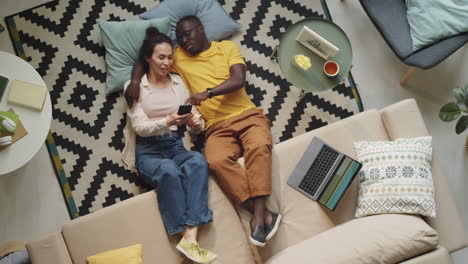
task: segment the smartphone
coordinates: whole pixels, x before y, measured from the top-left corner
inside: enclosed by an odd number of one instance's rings
[[[192,105],[180,105],[178,111],[178,115],[182,115],[190,113],[192,109]]]

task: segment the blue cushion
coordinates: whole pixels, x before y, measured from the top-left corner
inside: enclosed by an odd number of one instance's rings
[[[216,41],[224,39],[228,37],[240,29],[242,25],[233,20],[220,5],[216,0],[166,0],[150,10],[139,15],[141,19],[151,19],[169,16],[171,17],[171,30],[170,37],[175,41],[175,28],[178,21],[184,17],[193,15],[198,17],[204,26],[206,35],[209,41]]]
[[[161,32],[168,35],[170,28],[170,17],[165,17],[165,18],[142,21],[123,21],[119,22],[99,21],[98,22],[106,51],[106,55],[105,57],[107,69],[106,82],[106,89],[107,93],[110,93],[122,90],[125,82],[130,79],[133,66],[139,56],[139,51],[146,35],[146,29],[151,26],[155,27]]]
[[[406,0],[408,22],[410,26],[410,30],[413,47],[413,52],[438,41],[442,39],[456,35],[460,33],[468,31],[468,0]]]
[[[31,263],[29,257],[29,256],[26,250],[18,250],[20,251],[15,251],[11,253],[0,259],[0,264],[29,264]]]

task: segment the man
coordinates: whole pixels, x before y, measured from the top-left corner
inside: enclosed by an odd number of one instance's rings
[[[266,240],[270,239],[275,233],[281,220],[281,215],[271,212],[265,207],[266,199],[271,193],[271,159],[272,141],[269,119],[252,103],[247,94],[244,86],[246,71],[245,63],[239,49],[233,41],[209,42],[206,37],[201,21],[195,16],[189,16],[181,19],[178,23],[176,29],[176,37],[180,45],[175,51],[174,57],[175,63],[174,70],[179,73],[191,93],[187,103],[197,105],[199,111],[206,121],[205,144],[205,154],[210,169],[215,175],[223,191],[237,204],[241,205],[252,213],[250,242],[258,246],[264,246]],[[141,78],[141,66],[137,64],[132,73],[132,87],[137,86]],[[127,98],[138,98],[138,94],[133,92],[137,90],[129,87],[126,93]],[[245,159],[245,169],[236,162],[243,155]]]

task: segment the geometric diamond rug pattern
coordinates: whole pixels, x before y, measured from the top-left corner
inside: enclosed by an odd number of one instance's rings
[[[17,54],[29,62],[43,78],[50,92],[53,108],[53,118],[47,143],[71,217],[75,218],[116,203],[148,190],[147,186],[140,181],[137,175],[124,169],[120,156],[124,145],[122,141],[126,107],[122,93],[105,94],[106,69],[104,57],[105,53],[97,20],[119,21],[126,20],[138,20],[137,15],[155,6],[160,1],[148,0],[75,0],[67,1],[57,0],[10,16],[5,19]],[[229,38],[240,46],[247,65],[246,89],[253,102],[264,109],[265,113],[272,122],[272,132],[274,144],[309,131],[348,117],[363,110],[356,86],[350,73],[346,81],[327,91],[308,93],[301,99],[301,91],[288,82],[282,74],[277,63],[270,56],[286,29],[296,22],[309,17],[331,18],[325,1],[313,0],[218,0],[225,10],[237,21],[243,25],[242,29]],[[198,150],[203,146],[202,136],[192,140],[185,129],[180,129],[186,148]]]

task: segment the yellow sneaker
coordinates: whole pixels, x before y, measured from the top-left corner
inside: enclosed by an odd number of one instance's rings
[[[176,247],[179,251],[183,253],[186,257],[195,262],[200,263],[206,264],[210,263],[216,259],[216,255],[209,251],[200,247],[199,243],[191,242],[188,241],[183,238],[182,238]]]

